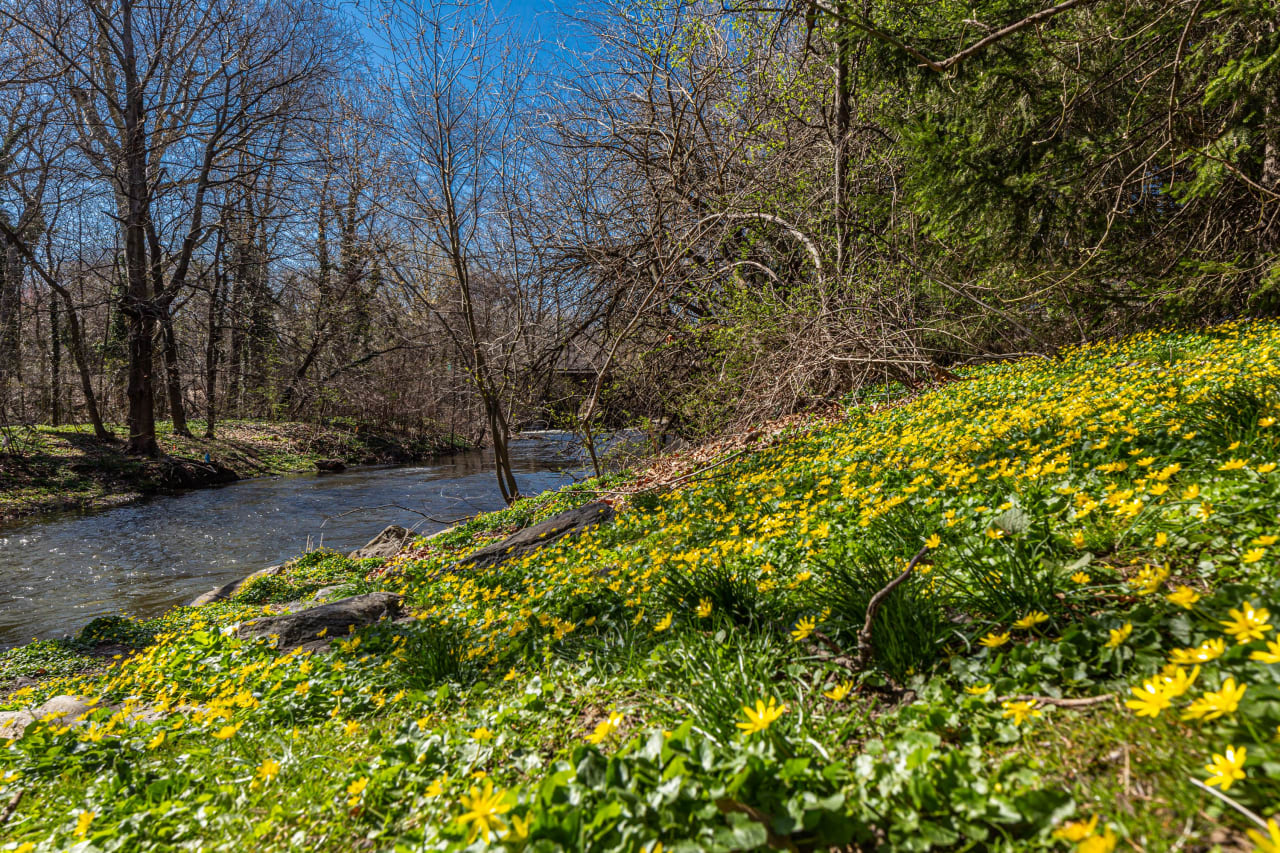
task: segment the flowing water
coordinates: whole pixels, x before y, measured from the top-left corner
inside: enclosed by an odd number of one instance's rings
[[[222,584],[320,545],[346,552],[363,545],[388,524],[400,524],[428,534],[447,526],[446,522],[504,506],[496,484],[491,450],[460,453],[419,466],[356,469],[342,474],[285,476],[248,480],[221,487],[156,498],[92,514],[60,516],[0,530],[0,647],[73,634],[98,615],[122,613],[149,618]],[[582,467],[572,444],[564,435],[550,434],[513,442],[510,453],[522,494],[531,495],[572,481],[567,471]]]

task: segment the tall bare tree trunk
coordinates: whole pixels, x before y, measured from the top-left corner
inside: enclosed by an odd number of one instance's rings
[[[61,425],[61,333],[57,300],[56,295],[50,299],[50,366],[50,416],[51,424],[56,427]]]
[[[159,454],[155,425],[153,367],[156,308],[151,299],[147,251],[148,190],[147,163],[148,158],[142,84],[138,74],[133,29],[133,0],[120,0],[120,33],[125,94],[123,155],[125,192],[125,254],[126,284],[121,309],[127,321],[129,362],[127,387],[129,436],[125,451],[132,454],[154,456]]]
[[[163,339],[163,353],[165,368],[166,388],[174,433],[188,438],[192,437],[185,414],[185,407],[182,399],[178,347],[172,319],[170,312],[166,311],[161,315],[161,328]]]

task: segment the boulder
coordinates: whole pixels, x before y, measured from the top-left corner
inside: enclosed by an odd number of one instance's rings
[[[334,597],[336,593],[345,587],[344,584],[323,587],[317,590],[308,597],[314,601],[324,602]]]
[[[234,482],[239,479],[238,474],[225,464],[216,460],[203,461],[184,457],[169,456],[146,464],[147,472],[152,479],[163,487],[175,489],[194,489]]]
[[[230,582],[207,592],[192,600],[187,606],[196,607],[206,604],[227,599],[234,595],[242,588],[251,581],[261,577],[277,574],[282,570],[281,564],[262,569],[238,580]]]
[[[69,725],[78,722],[80,718],[94,710],[96,706],[76,697],[68,695],[58,695],[49,699],[34,712],[37,719]]]
[[[315,465],[319,473],[341,473],[345,471],[346,467],[343,461],[338,459],[324,459],[315,461]]]
[[[79,698],[68,695],[58,695],[51,698],[38,708],[4,712],[0,712],[0,741],[21,738],[29,726],[38,720],[56,724],[73,726],[82,723],[82,718],[98,707]]]
[[[243,639],[277,637],[277,648],[283,650],[299,647],[319,648],[327,645],[330,639],[346,637],[351,631],[386,619],[393,619],[400,615],[404,600],[402,596],[388,592],[377,592],[347,598],[296,612],[263,618],[242,625],[236,634]]]
[[[21,737],[28,726],[35,722],[35,717],[30,711],[24,710],[0,712],[0,742],[17,739]]]
[[[460,566],[491,567],[518,558],[532,551],[570,535],[574,535],[589,527],[606,523],[613,518],[614,509],[605,502],[595,502],[559,514],[540,523],[524,529],[502,541],[477,550],[459,562]]]
[[[396,525],[389,525],[363,547],[352,552],[348,555],[349,559],[388,558],[395,556],[413,539],[413,532],[403,527]]]

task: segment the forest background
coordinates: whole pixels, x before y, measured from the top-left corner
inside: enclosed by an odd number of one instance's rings
[[[1274,0],[999,0],[972,7],[951,2],[618,0],[550,11],[421,0],[382,0],[339,7],[321,0],[2,0],[0,7],[0,423],[9,452],[33,424],[90,423],[103,441],[123,426],[128,452],[158,454],[156,420],[213,437],[224,419],[347,421],[494,444],[504,495],[516,494],[504,448],[511,430],[533,423],[568,425],[584,433],[626,422],[692,437],[799,410],[885,380],[917,386],[964,364],[1002,359],[1149,327],[1272,313],[1280,302],[1280,8]]]

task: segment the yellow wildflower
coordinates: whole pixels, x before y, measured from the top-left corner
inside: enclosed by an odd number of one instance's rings
[[[239,722],[235,724],[222,727],[219,731],[213,733],[213,737],[220,740],[226,740],[236,735],[242,726],[244,722]]]
[[[1116,847],[1118,839],[1113,830],[1108,827],[1100,834],[1091,835],[1079,843],[1076,848],[1076,853],[1111,853]]]
[[[702,598],[699,603],[696,614],[699,618],[706,618],[710,616],[712,612],[712,602],[706,598]]]
[[[1032,611],[1014,623],[1014,628],[1025,629],[1029,629],[1046,621],[1050,618],[1047,614],[1041,611]]]
[[[424,793],[426,797],[431,798],[439,796],[443,793],[443,789],[448,780],[448,774],[446,773],[441,777],[434,780],[428,785]]]
[[[1234,782],[1244,779],[1246,775],[1243,769],[1245,763],[1247,747],[1240,748],[1228,747],[1223,754],[1213,754],[1210,763],[1206,765],[1204,769],[1211,776],[1205,781],[1206,785],[1220,787],[1223,792],[1229,789]]]
[[[1186,585],[1180,585],[1175,591],[1167,595],[1166,599],[1171,603],[1186,609],[1191,609],[1194,604],[1202,597],[1190,587]]]
[[[1175,649],[1169,654],[1171,663],[1188,665],[1208,662],[1216,659],[1226,652],[1225,640],[1220,637],[1204,641],[1199,647]]]
[[[96,816],[95,812],[86,810],[79,814],[74,832],[75,837],[82,838],[87,835],[91,824]]]
[[[747,735],[765,731],[770,725],[778,719],[788,710],[788,706],[784,704],[780,706],[776,704],[776,699],[770,697],[767,706],[763,700],[757,700],[754,709],[748,706],[742,706],[741,711],[747,718],[747,722],[737,722],[736,726]]]
[[[790,632],[791,637],[796,641],[801,641],[808,638],[815,628],[815,624],[813,620],[806,617],[799,620],[794,630]]]
[[[369,783],[369,779],[365,776],[348,785],[346,791],[349,797],[348,802],[348,806],[353,809],[359,805],[362,795]]]
[[[1182,719],[1198,719],[1211,720],[1234,712],[1246,690],[1246,684],[1236,684],[1234,678],[1228,677],[1218,691],[1207,691],[1189,705],[1182,714]]]
[[[846,698],[853,686],[852,681],[846,681],[836,685],[830,690],[824,692],[823,695],[830,700],[837,702],[841,701]]]
[[[1075,821],[1069,822],[1055,829],[1052,834],[1054,838],[1074,843],[1080,842],[1094,834],[1098,821],[1098,815],[1094,814],[1088,821]]]
[[[473,785],[468,794],[460,796],[460,802],[465,811],[457,820],[464,826],[470,826],[467,844],[472,843],[478,836],[482,836],[487,844],[491,836],[505,829],[506,825],[500,816],[510,810],[510,805],[506,801],[506,790],[494,791],[492,781],[486,781],[483,792]]]
[[[991,689],[992,685],[989,683],[982,685],[964,687],[966,693],[977,696],[987,694]]]
[[[1090,583],[1092,579],[1089,574],[1081,571],[1078,571],[1071,575],[1070,579],[1076,584],[1083,585]]]
[[[1268,642],[1266,651],[1256,650],[1251,653],[1250,660],[1268,664],[1273,664],[1280,663],[1280,640],[1273,640]]]
[[[1116,648],[1123,644],[1132,633],[1133,627],[1131,623],[1126,622],[1120,629],[1109,629],[1110,640],[1105,644],[1107,648]]]
[[[624,717],[621,713],[613,712],[606,719],[599,722],[592,733],[586,736],[586,740],[594,745],[598,745],[610,736],[620,725]]]
[[[673,619],[673,613],[668,613],[665,617],[656,624],[654,628],[654,632],[661,632],[666,630],[671,626]]]
[[[1275,819],[1271,818],[1266,821],[1267,837],[1256,830],[1252,829],[1247,830],[1247,834],[1255,846],[1255,853],[1280,853],[1280,826]]]
[[[1007,632],[999,634],[994,632],[990,632],[978,641],[980,645],[990,648],[997,648],[1009,642],[1011,635]]]
[[[1163,685],[1157,680],[1148,680],[1140,687],[1130,688],[1135,698],[1126,701],[1125,705],[1140,717],[1144,716],[1155,717],[1163,710],[1170,707],[1172,703],[1172,697],[1163,689]]]
[[[518,841],[522,841],[528,838],[530,828],[532,821],[532,817],[524,817],[514,814],[511,818],[511,829],[504,837],[509,840]]]
[[[281,766],[278,761],[268,758],[263,761],[257,769],[256,778],[264,782],[269,782],[278,776]]]
[[[1269,623],[1270,612],[1264,608],[1254,608],[1252,602],[1246,601],[1240,609],[1233,609],[1229,611],[1230,620],[1221,621],[1226,633],[1232,636],[1238,644],[1244,644],[1254,640],[1263,639],[1265,635],[1272,627]]]
[[[1041,717],[1041,711],[1035,707],[1035,700],[1030,701],[1008,701],[1002,702],[1002,718],[1013,718],[1015,725],[1021,725],[1030,717]]]

